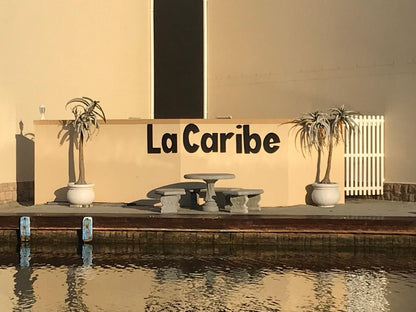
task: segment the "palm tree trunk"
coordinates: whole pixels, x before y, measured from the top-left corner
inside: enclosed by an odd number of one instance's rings
[[[78,184],[86,184],[85,177],[84,157],[84,138],[82,132],[80,133],[79,148],[79,177],[77,182],[75,183]]]
[[[325,175],[321,183],[328,184],[330,184],[331,183],[330,178],[331,165],[332,161],[333,145],[333,140],[331,137],[328,151],[327,167],[326,170]]]
[[[321,156],[321,148],[318,147],[318,151],[317,166],[316,172],[315,183],[319,183],[320,182],[320,178]]]

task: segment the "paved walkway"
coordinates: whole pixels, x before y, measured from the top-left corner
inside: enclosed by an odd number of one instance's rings
[[[255,215],[275,217],[286,217],[290,216],[303,217],[317,217],[342,218],[346,217],[353,218],[364,218],[403,217],[416,218],[416,202],[406,202],[365,199],[348,199],[345,204],[341,204],[337,205],[333,208],[323,208],[307,205],[301,205],[285,207],[263,207],[262,211],[249,213]],[[52,215],[64,216],[77,215],[102,216],[110,215],[117,216],[160,214],[160,208],[151,206],[132,206],[124,204],[111,203],[111,204],[98,203],[89,208],[73,208],[63,204],[53,203],[41,205],[31,205],[27,206],[14,202],[9,203],[0,204],[0,216],[33,215],[45,216]],[[228,212],[221,211],[218,213],[212,213],[182,208],[178,212],[179,215],[232,215]]]

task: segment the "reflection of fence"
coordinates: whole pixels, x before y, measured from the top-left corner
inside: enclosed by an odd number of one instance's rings
[[[384,116],[358,116],[354,118],[358,125],[358,131],[351,132],[346,134],[345,147],[345,189],[346,195],[379,195],[383,194],[384,171]]]

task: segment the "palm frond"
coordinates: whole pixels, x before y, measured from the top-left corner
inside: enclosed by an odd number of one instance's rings
[[[74,104],[71,109],[75,119],[71,122],[74,128],[77,135],[78,136],[82,135],[82,139],[88,140],[95,132],[99,127],[99,123],[98,119],[101,118],[105,123],[106,121],[105,114],[101,106],[98,103],[100,102],[87,97],[80,97],[72,99],[66,103],[66,107],[71,104]]]
[[[330,132],[329,114],[325,113],[317,111],[305,114],[299,118],[293,120],[287,123],[293,124],[291,129],[297,128],[295,136],[295,141],[299,143],[303,154],[305,157],[305,153],[311,153],[312,149],[318,150],[322,150],[325,145]]]
[[[343,105],[336,108],[331,108],[329,112],[331,125],[331,136],[335,141],[337,145],[340,141],[344,142],[345,140],[344,129],[354,132],[358,129],[358,125],[354,119],[354,117],[361,114],[355,111],[346,110]]]

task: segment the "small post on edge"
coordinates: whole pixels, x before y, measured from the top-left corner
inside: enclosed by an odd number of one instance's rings
[[[23,242],[28,242],[30,239],[30,218],[26,216],[22,216],[20,219],[20,240]]]
[[[83,218],[82,227],[82,240],[85,242],[91,242],[93,238],[93,222],[92,217],[85,217]]]

